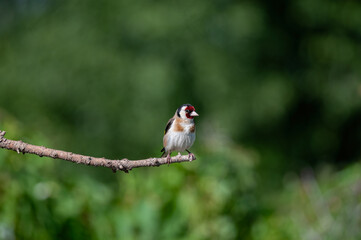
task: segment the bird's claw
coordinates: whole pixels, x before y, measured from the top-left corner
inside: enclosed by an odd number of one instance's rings
[[[168,167],[171,161],[171,158],[169,154],[166,159],[167,159],[167,161]]]
[[[192,161],[196,159],[194,154],[193,153],[189,153],[188,155],[189,161]]]

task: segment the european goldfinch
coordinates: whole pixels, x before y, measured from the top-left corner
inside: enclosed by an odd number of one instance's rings
[[[196,112],[194,107],[189,104],[184,104],[178,108],[173,117],[169,120],[167,124],[164,132],[163,143],[164,148],[160,151],[163,152],[162,157],[167,156],[167,161],[169,165],[171,159],[170,156],[171,152],[178,151],[178,155],[179,153],[185,150],[188,152],[190,160],[195,160],[195,155],[188,150],[193,144],[195,140],[195,128],[194,117],[199,116]]]

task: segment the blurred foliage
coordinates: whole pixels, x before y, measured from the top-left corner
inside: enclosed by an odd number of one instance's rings
[[[198,159],[194,162],[148,169],[137,169],[128,174],[113,174],[107,169],[92,168],[0,150],[0,239],[82,239],[271,239],[270,233],[277,239],[291,239],[308,230],[300,239],[323,237],[327,228],[336,222],[344,227],[359,221],[344,213],[357,206],[359,200],[347,192],[349,185],[328,185],[337,179],[356,178],[355,165],[347,166],[360,159],[361,133],[361,57],[361,4],[357,1],[306,0],[278,1],[208,1],[84,0],[66,1],[48,0],[20,1],[2,0],[0,7],[0,129],[8,131],[7,137],[59,149],[100,157],[137,159],[160,155],[163,130],[167,121],[179,105],[191,102],[201,116],[197,119],[197,140],[193,149]],[[311,188],[317,184],[346,199],[347,205],[330,213],[315,213],[338,216],[332,223],[312,219],[304,222],[299,216],[313,207],[313,201],[301,203],[294,197],[305,184]],[[292,172],[299,172],[306,167],[318,169],[314,176],[322,175],[324,165],[332,166],[337,170],[318,180],[293,179],[283,185],[284,176]],[[302,193],[324,206],[330,201],[321,188],[320,194]],[[356,229],[349,236],[356,239],[360,234]],[[334,237],[341,236],[336,228]],[[290,217],[295,224],[287,224]]]
[[[355,240],[360,238],[361,234],[360,224],[361,222],[361,178],[360,176],[361,166],[359,162],[338,173],[332,172],[328,166],[316,177],[311,169],[305,170],[300,177],[289,176],[288,179],[293,181],[286,183],[286,187],[281,196],[277,197],[277,201],[272,203],[277,210],[272,216],[261,218],[258,223],[254,224],[252,231],[254,239],[263,239],[276,240],[286,239],[290,240],[297,239],[311,240],[312,239],[346,239]]]

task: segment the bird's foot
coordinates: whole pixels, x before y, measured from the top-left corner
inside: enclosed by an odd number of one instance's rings
[[[189,153],[188,155],[189,161],[192,161],[196,159],[194,154],[190,152]]]
[[[171,159],[170,154],[168,154],[166,160],[167,158],[168,167],[171,161]]]

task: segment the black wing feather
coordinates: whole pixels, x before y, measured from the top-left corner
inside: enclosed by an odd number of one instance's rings
[[[174,118],[171,118],[168,122],[165,129],[164,134],[165,135],[171,127],[174,121]]]

